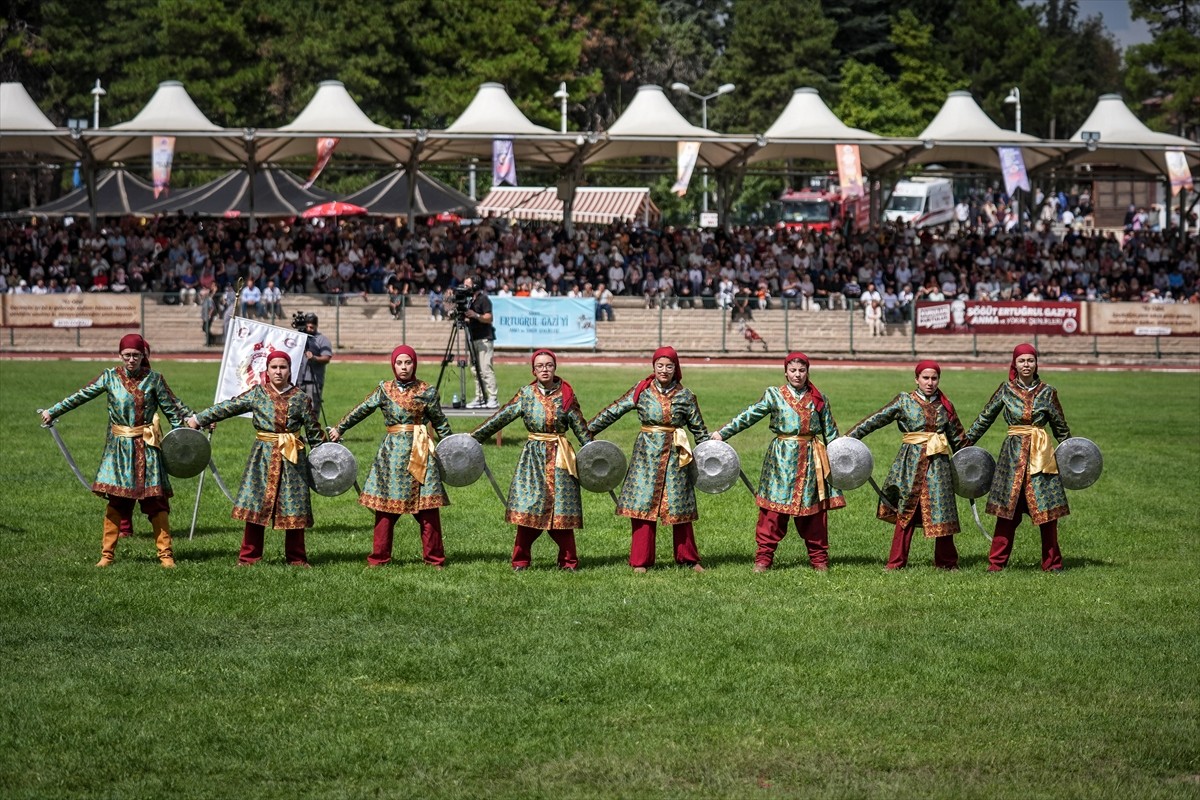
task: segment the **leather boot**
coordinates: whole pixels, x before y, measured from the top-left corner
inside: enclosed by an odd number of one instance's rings
[[[115,548],[119,535],[119,529],[121,516],[118,510],[110,505],[106,507],[102,538],[102,555],[96,566],[102,568],[110,566],[115,558]]]
[[[169,526],[169,512],[160,511],[150,518],[152,529],[155,536],[158,557],[162,566],[167,569],[175,567],[172,548],[172,538]]]

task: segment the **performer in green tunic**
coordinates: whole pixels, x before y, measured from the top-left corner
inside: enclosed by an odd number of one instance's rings
[[[128,527],[136,501],[149,520],[156,539],[157,556],[163,567],[175,567],[169,521],[169,499],[173,494],[159,447],[162,435],[157,412],[161,410],[174,428],[183,425],[192,411],[174,395],[161,374],[150,369],[150,346],[139,334],[128,334],[120,340],[119,351],[123,365],[107,369],[92,382],[42,413],[43,424],[50,425],[54,419],[102,394],[106,394],[109,420],[105,449],[91,491],[107,500],[102,537],[102,553],[96,567],[108,567],[115,559],[115,547],[122,525]]]
[[[1047,429],[1048,426],[1059,443],[1071,436],[1056,390],[1039,379],[1038,372],[1038,353],[1032,345],[1022,343],[1014,349],[1007,382],[1000,385],[965,435],[973,443],[979,441],[1002,412],[1008,424],[1007,435],[1000,449],[986,510],[997,517],[989,558],[989,571],[1001,571],[1011,555],[1014,535],[1022,514],[1027,514],[1040,529],[1042,548],[1042,570],[1062,571],[1063,563],[1057,535],[1057,519],[1070,514]]]
[[[520,454],[508,495],[507,521],[517,526],[511,564],[515,571],[523,571],[530,566],[532,544],[545,529],[559,547],[558,568],[574,572],[578,566],[574,529],[583,527],[582,505],[574,452],[565,434],[570,429],[583,445],[592,441],[571,384],[556,376],[557,358],[551,350],[539,349],[532,356],[533,382],[521,388],[514,397],[471,434],[480,444],[518,418],[522,418],[530,435]]]
[[[916,390],[898,395],[888,404],[853,427],[846,435],[858,439],[895,422],[903,435],[901,446],[881,489],[891,505],[880,500],[877,517],[895,525],[887,570],[901,569],[906,565],[914,528],[923,527],[926,538],[934,538],[934,562],[936,567],[949,570],[957,569],[958,555],[952,536],[960,530],[953,484],[953,473],[949,455],[969,444],[952,403],[940,389],[940,367],[934,360],[924,360],[915,365]]]
[[[786,385],[766,389],[763,397],[710,436],[718,441],[730,438],[770,415],[770,429],[774,434],[764,458],[756,498],[760,511],[755,533],[757,548],[754,572],[765,572],[771,567],[777,547],[786,535],[789,517],[794,521],[797,532],[805,542],[811,566],[818,571],[828,570],[828,539],[827,510],[845,507],[845,500],[840,491],[827,483],[830,469],[825,450],[827,444],[839,435],[828,400],[809,380],[809,359],[804,353],[793,352],[784,359]]]
[[[681,384],[681,370],[676,352],[672,347],[661,347],[652,356],[653,372],[588,422],[588,431],[595,436],[629,412],[636,410],[642,427],[635,440],[632,456],[619,499],[616,514],[631,518],[632,532],[630,563],[635,572],[644,572],[655,563],[655,537],[658,520],[673,526],[674,556],[677,563],[702,572],[692,524],[698,517],[694,489],[686,468],[693,460],[686,433],[690,429],[698,444],[709,438],[695,394]]]
[[[367,560],[370,566],[381,566],[391,561],[395,526],[400,514],[413,514],[419,525],[424,562],[440,570],[445,562],[439,507],[450,505],[437,460],[433,457],[435,436],[443,438],[453,433],[441,408],[436,388],[416,378],[418,358],[414,349],[404,344],[393,349],[390,360],[396,380],[381,382],[374,391],[330,429],[329,438],[336,443],[350,429],[379,409],[383,415],[386,431],[359,498],[360,504],[375,511],[373,549]]]
[[[245,413],[251,413],[256,434],[231,517],[246,522],[238,564],[253,565],[263,558],[264,526],[285,530],[285,556],[288,564],[308,567],[304,531],[313,524],[308,483],[304,480],[307,469],[306,444],[298,434],[305,433],[308,445],[325,441],[308,396],[291,383],[291,360],[287,352],[273,351],[267,357],[267,384],[255,386],[243,393],[198,413],[187,421],[196,429]]]

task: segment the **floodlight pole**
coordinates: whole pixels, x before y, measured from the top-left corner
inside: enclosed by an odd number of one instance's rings
[[[706,130],[708,129],[707,118],[707,102],[720,96],[735,91],[735,85],[730,83],[721,85],[715,92],[705,95],[693,92],[687,84],[676,82],[671,87],[673,91],[686,94],[701,101],[702,107],[702,127]],[[702,170],[703,188],[702,211],[707,213],[709,209],[708,176],[708,170],[706,165]]]

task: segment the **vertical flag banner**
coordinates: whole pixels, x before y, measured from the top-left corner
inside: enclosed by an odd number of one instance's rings
[[[1016,187],[1028,192],[1031,188],[1020,148],[1016,147],[997,147],[1001,169],[1005,183],[1005,193],[1011,197]]]
[[[511,139],[494,139],[493,144],[493,186],[498,186],[505,183],[512,186],[518,186],[513,143]]]
[[[1171,187],[1172,197],[1176,196],[1182,189],[1193,189],[1193,181],[1185,154],[1179,150],[1165,150],[1166,160]]]
[[[835,145],[841,194],[845,197],[862,197],[864,194],[860,150],[858,145],[846,144]]]
[[[316,156],[317,160],[311,172],[303,186],[304,190],[310,188],[329,162],[337,145],[338,145],[341,139],[334,137],[319,137],[316,143]]]
[[[168,191],[169,187],[175,141],[175,137],[169,136],[153,136],[152,141],[152,174],[154,193],[156,199],[164,192]]]
[[[699,142],[689,142],[679,141],[677,147],[678,160],[677,173],[677,179],[671,190],[678,196],[682,197],[686,194],[698,157],[700,146]]]
[[[226,339],[214,402],[221,402],[241,394],[254,386],[267,383],[267,355],[273,350],[279,350],[289,353],[292,365],[292,382],[296,384],[305,367],[304,355],[308,337],[304,332],[234,316],[228,321]]]

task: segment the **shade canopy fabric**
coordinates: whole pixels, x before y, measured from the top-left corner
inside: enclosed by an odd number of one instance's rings
[[[695,141],[701,143],[697,163],[715,168],[723,166],[757,145],[756,136],[727,136],[689,123],[668,100],[661,86],[645,85],[640,88],[626,110],[594,144],[588,146],[585,163],[590,164],[616,159],[639,157],[677,158],[679,141]]]
[[[829,109],[815,88],[803,87],[795,90],[785,109],[764,134],[765,143],[748,157],[748,163],[784,159],[836,162],[835,145],[840,144],[859,144],[862,167],[869,170],[874,169],[920,144],[920,141],[886,139],[870,132],[848,126]]]
[[[179,213],[209,217],[235,217],[253,215],[258,217],[297,216],[310,207],[335,199],[335,194],[313,187],[303,189],[303,180],[287,170],[268,166],[254,172],[253,185],[247,170],[234,170],[207,184],[180,192],[143,208],[141,213],[150,214]]]
[[[317,138],[334,137],[341,139],[334,154],[356,155],[391,163],[404,163],[410,156],[417,137],[415,131],[397,131],[371,121],[350,95],[342,82],[331,80],[320,82],[312,99],[293,121],[277,129],[257,130],[252,141],[256,161],[267,162],[302,156],[316,157]]]
[[[397,216],[428,215],[446,212],[460,212],[473,213],[476,203],[468,196],[418,171],[411,211],[409,206],[410,186],[407,171],[397,170],[358,191],[343,198],[347,202],[365,207],[373,215]]]
[[[121,216],[140,213],[141,209],[155,201],[153,185],[122,168],[103,171],[97,175],[95,190],[95,212],[97,216]],[[21,212],[36,216],[58,217],[65,216],[85,216],[92,212],[86,187],[80,187],[54,201]]]
[[[1200,163],[1200,144],[1185,138],[1151,130],[1134,115],[1119,94],[1105,94],[1100,97],[1089,116],[1069,140],[1085,146],[1070,153],[1071,160],[1079,163],[1108,164],[1126,167],[1148,174],[1167,175],[1165,150],[1178,149],[1184,152],[1190,165],[1194,168]],[[1100,134],[1094,150],[1088,150],[1082,134],[1086,131]]]
[[[23,85],[17,82],[2,82],[0,86],[0,152],[28,152],[48,156],[70,159],[78,159],[81,150],[67,129],[55,126],[44,114],[30,96]]]
[[[434,162],[457,161],[472,158],[491,159],[492,143],[494,139],[512,139],[514,157],[519,169],[521,164],[560,165],[568,163],[578,151],[577,135],[559,133],[533,123],[521,112],[500,83],[489,82],[481,85],[474,98],[447,129],[418,132],[420,160]]]
[[[226,129],[211,122],[199,109],[180,81],[163,81],[144,108],[131,120],[105,128],[83,131],[83,140],[98,162],[119,161],[151,157],[152,136],[175,136],[175,153],[195,153],[224,161],[241,162],[246,161],[245,134],[241,129]]]
[[[616,221],[656,224],[660,218],[660,211],[651,200],[649,187],[578,187],[575,193],[572,217],[574,222],[586,224],[609,224]],[[547,221],[563,221],[563,206],[555,187],[494,187],[477,207],[478,216]]]

